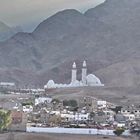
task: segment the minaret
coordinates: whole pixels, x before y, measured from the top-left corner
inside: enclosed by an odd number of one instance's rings
[[[77,72],[76,63],[74,62],[72,66],[72,74],[71,81],[72,83],[76,81],[77,79]]]
[[[85,86],[87,84],[86,80],[87,72],[87,68],[86,61],[83,61],[82,74],[82,82]]]

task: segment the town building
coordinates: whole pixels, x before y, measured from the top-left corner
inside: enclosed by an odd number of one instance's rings
[[[140,120],[140,108],[133,105],[131,106],[124,107],[121,109],[121,113],[129,120]]]
[[[15,83],[9,82],[0,82],[0,88],[13,89],[15,89],[16,86]]]
[[[13,110],[11,113],[11,117],[12,121],[9,127],[10,131],[20,131],[25,132],[26,130],[27,118],[27,114],[24,113],[20,111]]]
[[[41,104],[42,103],[46,103],[44,102],[48,103],[51,103],[52,102],[52,98],[48,97],[38,97],[40,98],[36,98],[35,101],[35,105]]]
[[[15,110],[11,112],[12,125],[13,124],[17,124],[22,122],[22,117],[23,113],[20,111],[15,111]]]
[[[85,121],[89,120],[89,113],[84,114],[82,113],[78,113],[74,114],[61,114],[61,118],[65,119],[67,121]]]
[[[28,113],[32,112],[33,110],[33,106],[31,105],[25,105],[27,106],[23,106],[23,112]]]

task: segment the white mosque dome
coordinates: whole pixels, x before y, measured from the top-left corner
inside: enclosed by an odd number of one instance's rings
[[[92,74],[90,74],[86,77],[87,83],[88,86],[101,85],[102,84],[99,78]]]
[[[49,80],[46,86],[44,87],[49,88],[56,88],[55,85],[56,85],[54,81],[53,80]]]

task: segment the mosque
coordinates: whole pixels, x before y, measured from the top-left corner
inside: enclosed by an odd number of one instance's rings
[[[53,81],[54,80],[49,80],[48,82],[44,87],[45,89],[60,88],[74,87],[78,87],[93,86],[104,86],[104,84],[102,84],[99,78],[92,74],[87,75],[87,65],[85,60],[83,63],[82,72],[82,74],[81,81],[78,81],[77,78],[77,69],[75,61],[72,66],[71,82],[70,84],[58,84]]]

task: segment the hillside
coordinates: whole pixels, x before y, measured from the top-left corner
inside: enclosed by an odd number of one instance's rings
[[[99,100],[104,100],[108,102],[112,103],[116,105],[124,106],[128,106],[132,104],[137,105],[135,106],[139,105],[139,92],[140,88],[130,87],[87,87],[81,88],[81,87],[79,88],[71,88],[63,89],[65,88],[57,89],[52,89],[47,91],[47,93],[48,95],[53,97],[53,98],[61,100],[76,99],[78,101],[85,97],[93,98],[97,98]]]
[[[4,41],[8,39],[14,35],[18,32],[22,30],[18,27],[12,28],[14,27],[10,27],[4,23],[0,21],[0,41]]]
[[[87,60],[89,71],[95,73],[101,80],[105,85],[115,87],[138,87],[140,84],[140,47],[139,49],[140,41],[140,31],[139,27],[140,23],[140,0],[107,0],[106,2],[92,9],[90,9],[84,14],[72,9],[65,10],[57,13],[51,17],[44,21],[31,33],[19,33],[14,36],[5,42],[0,43],[0,77],[1,81],[14,81],[22,85],[28,85],[43,86],[49,79],[53,79],[57,82],[70,82],[70,73],[72,62],[75,60],[80,68],[81,64],[84,59]]]

